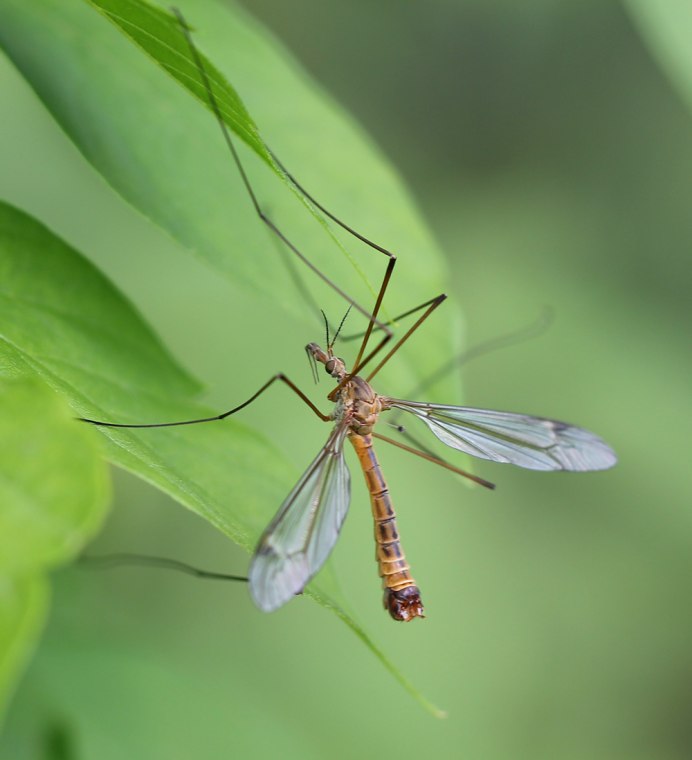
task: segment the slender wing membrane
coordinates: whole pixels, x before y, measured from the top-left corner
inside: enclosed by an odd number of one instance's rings
[[[324,447],[297,483],[262,536],[250,566],[249,577],[251,595],[259,608],[268,612],[276,609],[300,592],[321,567],[334,547],[349,506],[350,496],[350,477],[343,453],[343,445],[348,427],[337,425]]]
[[[513,464],[527,469],[583,471],[607,469],[616,463],[616,457],[612,449],[600,438],[590,431],[555,420],[507,412],[389,399],[388,405],[411,413],[421,419],[442,442],[451,447],[477,457],[497,462]]]

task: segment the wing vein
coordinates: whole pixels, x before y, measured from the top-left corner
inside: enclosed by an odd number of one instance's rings
[[[417,402],[395,399],[387,399],[388,406],[411,413],[421,420],[446,445],[477,457],[501,463],[509,463],[528,469],[582,471],[606,469],[616,464],[616,457],[612,449],[597,435],[585,429],[552,419],[501,411]]]
[[[261,537],[251,563],[249,573],[250,591],[257,605],[266,612],[276,609],[302,590],[323,565],[335,544],[348,509],[350,494],[350,478],[343,454],[343,445],[349,427],[342,423],[333,429],[325,445],[298,481]]]

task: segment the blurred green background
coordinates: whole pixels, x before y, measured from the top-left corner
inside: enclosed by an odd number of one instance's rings
[[[255,611],[243,587],[208,584],[157,571],[125,570],[100,575],[74,568],[56,575],[51,621],[9,716],[0,758],[372,757],[387,753],[484,758],[688,758],[692,752],[692,616],[690,605],[689,350],[692,153],[691,115],[621,4],[597,2],[359,2],[262,0],[245,4],[277,34],[318,81],[356,116],[405,178],[449,259],[450,290],[463,305],[469,344],[529,322],[548,304],[557,316],[547,335],[481,359],[464,369],[466,403],[565,418],[597,431],[616,448],[621,461],[614,471],[580,476],[539,474],[480,464],[477,471],[499,484],[493,495],[466,489],[447,474],[392,449],[380,452],[402,520],[405,547],[425,596],[428,619],[422,624],[396,626],[381,612],[366,494],[355,471],[352,512],[334,555],[341,585],[366,627],[416,685],[450,713],[444,722],[426,715],[339,620],[304,598],[269,617]],[[252,351],[253,377],[264,378],[280,368],[309,381],[301,346],[319,336],[290,332],[291,320],[199,266],[109,190],[62,134],[5,59],[0,64],[3,103],[0,192],[91,255],[134,300],[181,362],[209,385],[208,401],[222,409],[234,401],[223,388]],[[231,571],[244,571],[248,558],[202,521],[133,478],[116,472],[117,505],[95,549],[156,552]],[[274,397],[248,411],[247,419],[285,445],[298,473],[322,442],[304,423],[303,411]],[[264,335],[264,356],[252,347]],[[276,337],[279,326],[296,340]]]

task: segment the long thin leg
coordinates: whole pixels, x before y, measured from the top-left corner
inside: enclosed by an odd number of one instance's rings
[[[391,331],[388,330],[389,325],[397,321],[396,318],[385,323],[378,321],[377,317],[387,288],[395,266],[397,258],[392,252],[372,241],[341,220],[318,201],[304,188],[286,168],[273,151],[268,148],[273,159],[291,182],[322,212],[349,233],[375,250],[387,256],[389,260],[377,298],[366,330],[357,336],[363,339],[349,378],[359,372],[362,367],[376,355],[392,337]],[[369,339],[373,330],[385,330],[385,336],[366,359],[361,360]],[[412,310],[401,316],[406,316],[416,310]],[[339,386],[346,382],[346,378]]]
[[[428,306],[426,311],[397,343],[390,351],[371,374],[367,378],[368,383],[401,346],[420,325],[447,297],[444,293],[408,311],[407,314],[414,313]],[[335,400],[339,391],[350,379],[354,375],[359,374],[363,367],[373,359],[392,337],[390,333],[384,337],[371,353],[364,359],[354,366],[350,373],[344,377],[336,387],[328,396],[331,401]],[[367,341],[370,333],[366,331],[363,344]],[[372,327],[372,323],[368,327]]]
[[[341,220],[325,207],[306,190],[286,168],[275,153],[268,148],[273,159],[291,182],[322,212],[350,234],[369,246],[385,255],[389,258],[388,265],[366,330],[357,336],[363,338],[362,342],[351,372],[348,378],[358,373],[362,367],[376,355],[393,336],[387,327],[397,320],[393,319],[383,324],[376,319],[397,260],[396,255],[366,237]],[[365,360],[361,360],[368,341],[373,329],[385,330],[386,334],[384,338]],[[348,379],[344,379],[338,386],[339,389]],[[407,316],[410,312],[402,316]]]
[[[529,324],[514,331],[497,336],[477,345],[463,352],[457,357],[450,360],[450,366],[457,362],[463,364],[478,356],[506,347],[511,346],[541,335],[552,323],[554,319],[554,309],[550,306],[545,306],[535,320]],[[415,313],[430,304],[433,299],[410,309],[388,320],[385,324],[390,326]],[[342,336],[342,341],[347,342],[364,337],[365,331],[361,332]],[[379,328],[375,327],[372,332],[376,332]],[[445,371],[449,371],[445,364]],[[438,371],[443,372],[442,367]]]
[[[438,458],[434,451],[423,443],[409,432],[409,430],[402,425],[398,424],[391,416],[386,422],[391,427],[392,427],[411,444],[418,450],[431,456]]]
[[[347,232],[367,245],[391,258],[396,258],[395,254],[369,239],[341,220],[326,208],[307,191],[286,168],[275,153],[265,144],[274,161],[284,173],[291,183],[321,211],[333,221]]]
[[[188,425],[222,420],[247,407],[275,382],[279,380],[285,384],[308,405],[317,416],[325,422],[333,418],[329,415],[323,414],[297,386],[287,377],[282,373],[278,373],[263,385],[259,390],[243,403],[221,414],[209,417],[175,422],[139,424],[126,424],[101,421],[80,417],[77,420],[103,427],[122,428],[155,428]]]
[[[313,312],[319,319],[321,314],[321,310],[309,288],[307,287],[303,278],[298,271],[297,265],[294,259],[286,250],[281,240],[272,234],[268,234],[270,239],[282,261],[294,285],[302,300]]]
[[[248,577],[235,575],[202,570],[195,567],[174,559],[130,553],[116,553],[104,555],[87,555],[80,557],[79,562],[97,569],[109,569],[122,566],[139,566],[172,569],[198,578],[216,580],[247,582]]]
[[[375,376],[410,337],[440,304],[447,298],[446,294],[441,294],[428,302],[428,308],[397,342],[390,350],[370,374],[367,376],[366,381],[370,382]]]
[[[374,437],[404,450],[471,480],[482,486],[492,490],[496,487],[494,484],[480,477],[467,472],[450,464],[444,460],[413,448],[375,432],[371,432]]]
[[[430,304],[434,299],[427,301],[392,318],[385,323],[387,326],[391,326],[397,323],[401,320],[411,315],[416,313]],[[342,342],[348,342],[362,338],[365,334],[365,330],[360,332],[342,336]],[[380,328],[374,327],[372,332],[376,332]]]
[[[466,471],[461,471],[440,457],[431,449],[422,443],[405,428],[401,425],[398,425],[391,420],[387,420],[388,424],[393,426],[406,440],[414,446],[413,452],[431,461],[466,477],[467,475]],[[399,443],[399,445],[408,451],[412,450]],[[495,488],[494,484],[490,483],[487,487]],[[397,445],[396,441],[392,440],[393,445]]]
[[[355,374],[382,349],[391,338],[391,332],[386,328],[397,320],[393,319],[383,324],[376,319],[378,314],[397,259],[395,254],[366,237],[344,222],[325,207],[307,191],[287,169],[275,153],[268,148],[273,159],[291,182],[322,212],[350,234],[375,250],[380,252],[389,258],[388,265],[366,330],[357,336],[363,339],[349,378]],[[361,360],[372,330],[385,330],[386,334],[384,338],[365,360]],[[339,386],[346,382],[345,379]]]
[[[415,399],[454,368],[462,366],[475,359],[501,349],[519,344],[538,336],[545,332],[553,322],[554,316],[552,308],[544,307],[538,317],[530,324],[511,332],[505,333],[475,345],[448,360],[421,381],[402,397],[409,399]],[[388,421],[391,424],[395,424],[395,418],[399,418],[397,409]],[[416,311],[412,310],[396,318],[400,319]]]
[[[386,344],[391,338],[393,334],[386,325],[379,322],[377,318],[382,302],[396,263],[396,257],[392,256],[389,260],[376,302],[356,358],[350,375],[357,374],[363,366],[375,356]],[[381,341],[365,359],[362,358],[374,326],[376,326],[384,331],[385,335]]]
[[[310,197],[306,195],[320,209],[349,232],[389,257],[390,263],[385,274],[385,282],[381,288],[374,314],[359,304],[322,272],[293,244],[273,221],[263,211],[239,156],[229,130],[224,121],[201,57],[193,41],[187,25],[180,11],[174,8],[173,11],[179,22],[180,28],[188,44],[191,54],[199,73],[212,110],[215,116],[253,206],[259,218],[267,227],[278,238],[308,267],[330,287],[362,314],[391,337],[391,331],[382,323],[376,320],[376,315],[396,258],[393,254],[368,240],[343,223]],[[300,188],[296,181],[290,176],[290,181]],[[369,324],[368,335],[372,328]]]

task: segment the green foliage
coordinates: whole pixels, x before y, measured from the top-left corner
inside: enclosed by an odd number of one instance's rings
[[[15,576],[2,574],[0,578],[0,727],[8,703],[38,640],[46,616],[48,604],[48,590],[47,581],[40,575]]]
[[[674,759],[690,758],[689,699],[692,664],[689,435],[685,420],[692,364],[689,348],[692,163],[690,113],[648,43],[619,4],[571,0],[561,3],[474,2],[386,3],[345,3],[341,0],[247,1],[327,85],[362,114],[374,136],[410,177],[455,272],[448,288],[463,296],[474,344],[530,322],[545,303],[555,307],[556,322],[539,339],[483,357],[465,367],[468,403],[553,416],[593,428],[616,448],[621,461],[613,471],[581,476],[532,473],[480,464],[482,474],[498,483],[495,493],[465,491],[454,479],[401,451],[379,448],[400,519],[403,543],[425,596],[427,621],[398,627],[383,615],[376,587],[367,496],[353,471],[353,505],[333,561],[350,604],[395,661],[450,710],[447,721],[431,721],[337,619],[305,597],[270,616],[255,611],[244,586],[212,583],[135,568],[103,573],[67,568],[51,578],[51,614],[39,647],[12,704],[0,745],[1,760],[58,758],[185,760],[191,757],[316,758],[455,756],[485,760]],[[0,89],[5,107],[0,122],[0,195],[32,213],[99,266],[137,305],[177,359],[205,380],[210,405],[219,410],[245,398],[278,368],[311,391],[301,343],[321,338],[319,322],[301,325],[287,312],[303,310],[288,279],[268,271],[284,287],[263,302],[249,276],[240,287],[201,265],[126,205],[80,156],[9,61],[0,58]],[[248,33],[245,38],[179,0],[202,48],[232,82],[270,145],[312,193],[353,225],[401,254],[391,289],[394,297],[409,274],[421,277],[420,293],[407,288],[405,299],[423,301],[437,260],[411,227],[420,227],[415,211],[404,219],[400,192],[376,194],[382,162],[374,151],[354,151],[353,129],[322,93],[301,99],[293,88],[297,68],[259,65],[254,37],[278,52],[277,43],[233,12]],[[86,4],[1,1],[0,32],[30,80],[47,79],[54,54],[55,77],[66,77],[64,119],[85,132],[104,115],[124,126],[128,102],[107,91],[90,103],[100,56],[128,80],[132,98],[148,93],[129,114],[145,131],[146,102],[158,88],[181,95],[162,110],[158,126],[180,131],[180,147],[220,147],[208,178],[226,200],[225,223],[242,244],[226,254],[277,270],[281,265],[228,164],[225,184],[216,178],[227,157],[210,114]],[[116,471],[118,504],[92,551],[135,550],[180,558],[214,570],[242,571],[247,557],[220,532],[139,479]],[[271,436],[291,460],[290,483],[321,444],[326,429],[277,388],[240,419]],[[281,226],[307,220],[296,241],[318,242],[311,219],[268,167],[242,144],[243,157]],[[141,178],[141,195],[164,192],[177,210],[197,202],[193,156],[182,152],[177,172]],[[123,175],[141,158],[134,131],[120,142]],[[83,40],[80,8],[112,35]],[[68,30],[88,64],[65,66]],[[106,154],[108,124],[100,126],[83,143]],[[17,23],[37,9],[53,8],[51,25]],[[339,251],[320,247],[316,254],[338,267]],[[267,499],[257,525],[268,520],[277,503]],[[447,308],[429,326],[449,329]],[[344,308],[318,296],[330,315]],[[649,2],[650,16],[674,6]],[[426,358],[417,337],[410,356]],[[325,381],[310,396],[321,403]],[[438,358],[450,349],[443,333]]]
[[[136,207],[229,278],[249,285],[294,310],[297,302],[274,258],[237,176],[228,193],[233,170],[211,117],[90,7],[49,0],[28,4],[11,0],[0,9],[0,38],[8,53],[79,148],[108,181]],[[29,217],[6,205],[0,211],[2,274],[9,293],[0,362],[13,373],[35,372],[67,397],[80,416],[126,423],[197,418],[213,412],[191,401],[199,386],[177,365],[123,295],[83,257]],[[255,545],[269,505],[279,506],[295,478],[295,472],[264,437],[233,419],[217,425],[142,431],[103,429],[108,459],[171,495],[249,551]],[[399,182],[330,104],[289,68],[265,33],[254,28],[238,13],[228,13],[212,2],[200,2],[193,21],[223,36],[225,47],[242,55],[223,67],[244,71],[246,89],[261,84],[289,99],[293,110],[319,139],[301,147],[319,160],[338,144],[339,168],[331,167],[341,214],[380,224],[426,257],[426,268],[397,272],[396,310],[409,307],[440,289],[441,265]],[[317,228],[309,217],[292,221],[302,207],[284,187],[276,194],[276,174],[258,179],[264,195],[276,204],[317,265],[368,306],[373,286],[364,288],[357,265],[338,254],[343,248],[325,245],[324,222]],[[100,3],[107,14],[169,72],[171,47],[177,47],[176,60],[185,42],[168,15],[137,1]],[[419,701],[435,711],[403,678],[354,620],[327,569],[308,592],[344,620]],[[229,125],[267,159],[253,122],[232,88],[209,63]],[[418,366],[427,367],[426,355],[452,344],[449,326],[440,321],[430,328],[429,342],[417,344]],[[281,122],[275,136],[290,148],[296,135],[305,138],[292,122]],[[350,188],[363,171],[369,180],[354,202]],[[371,265],[376,255],[369,251],[365,260]],[[344,305],[330,293],[340,312]],[[199,99],[199,83],[191,88]]]
[[[0,510],[0,706],[4,706],[39,634],[46,611],[47,589],[43,574],[49,569],[74,558],[101,525],[109,496],[109,485],[97,435],[85,426],[76,425],[67,407],[61,399],[35,379],[13,379],[0,382]],[[15,303],[22,297],[7,274],[3,257],[3,300]],[[3,349],[12,339],[12,330],[2,335],[3,359],[13,359],[12,352]],[[13,364],[16,369],[21,361]]]
[[[320,214],[296,186],[290,182],[278,166],[260,136],[258,130],[237,93],[208,59],[192,49],[181,27],[184,18],[166,13],[142,0],[87,0],[103,13],[121,31],[140,47],[160,66],[200,101],[216,117],[218,113],[232,131],[250,147],[303,202],[329,235],[329,228]],[[332,236],[333,241],[339,246],[337,238]],[[200,62],[204,69],[202,73],[199,69]],[[206,87],[212,90],[211,97]],[[346,249],[342,248],[342,252],[347,255]]]
[[[173,35],[171,17],[136,0],[110,0],[108,18],[118,18],[117,30],[88,4],[43,0],[28,5],[21,0],[7,0],[0,10],[0,43],[84,156],[125,199],[217,271],[304,318],[311,316],[292,288],[268,234],[258,220],[212,116],[190,99],[190,91],[202,99],[199,80],[184,77],[184,89],[132,44],[122,28],[139,41],[149,40],[146,50],[160,66],[170,72],[168,35]],[[195,0],[185,5],[186,19],[195,31],[195,44],[234,79],[232,87],[213,69],[229,127],[246,138],[261,123],[263,136],[317,198],[360,231],[400,254],[408,252],[425,266],[399,266],[385,307],[393,316],[440,292],[444,269],[438,253],[405,190],[381,156],[326,97],[292,65],[274,39],[237,9],[223,7],[213,0]],[[385,265],[384,257],[361,247],[346,253],[305,208],[305,204],[253,153],[241,152],[265,210],[323,273],[368,309]],[[454,346],[448,323],[437,320],[428,329],[428,349],[421,341],[415,349],[420,365],[440,360],[440,351]],[[328,313],[343,313],[344,301],[312,276],[309,287],[320,286],[317,298]],[[179,33],[172,43],[187,73],[191,65],[184,38]],[[251,103],[253,118],[246,117],[235,90]],[[135,22],[125,23],[129,11],[136,13]]]
[[[82,417],[126,421],[190,419],[212,415],[212,411],[188,400],[197,387],[175,363],[126,299],[89,262],[31,218],[2,203],[0,207],[0,270],[7,293],[0,362],[15,371],[32,370],[64,394]],[[262,526],[257,520],[265,503],[279,504],[290,487],[292,473],[282,456],[266,439],[234,419],[188,428],[137,431],[103,428],[109,460],[152,483],[206,519],[247,550],[253,549]],[[326,586],[317,579],[310,594],[345,621],[408,688],[415,693],[347,612],[345,602],[327,579]],[[6,495],[15,516],[25,512],[25,499],[11,499]],[[78,460],[72,474],[90,479]],[[74,499],[70,507],[79,514],[84,507]],[[10,417],[7,424],[23,425],[21,417]],[[20,535],[36,544],[39,539],[19,531]],[[54,547],[47,537],[46,554]],[[69,294],[61,283],[69,281]],[[76,431],[74,421],[66,424]],[[40,461],[40,448],[35,455]]]
[[[688,105],[692,109],[692,47],[690,43],[690,30],[692,26],[692,5],[685,0],[659,0],[654,3],[647,0],[626,0],[625,4],[641,31],[643,37],[648,43],[663,69]]]
[[[177,17],[141,0],[88,0],[157,63],[213,112],[213,108],[202,76]],[[274,169],[274,163],[258,133],[257,128],[237,93],[207,58],[199,55],[214,98],[224,119],[230,128]]]

